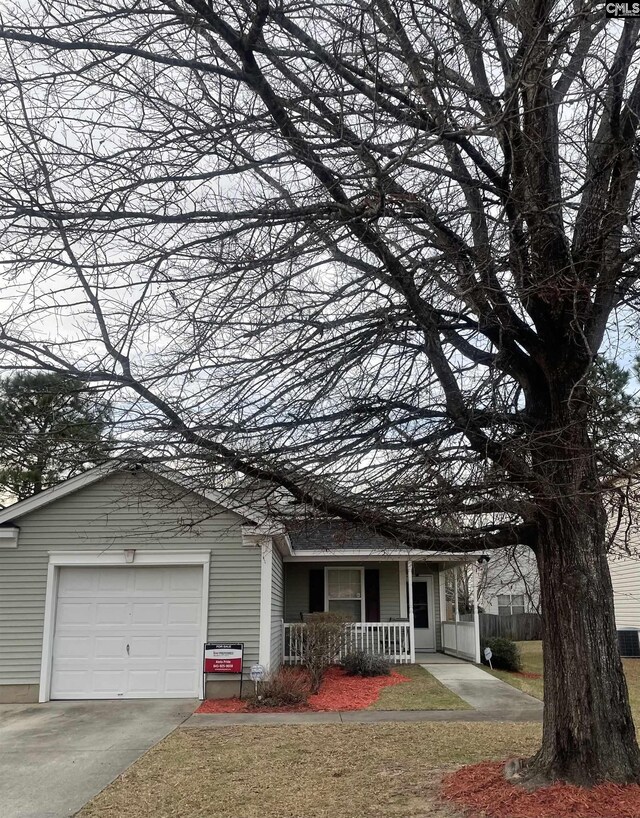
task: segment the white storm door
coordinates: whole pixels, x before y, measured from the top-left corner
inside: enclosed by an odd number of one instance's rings
[[[412,583],[414,620],[415,650],[420,651],[435,651],[434,593],[433,576],[414,577]]]
[[[157,567],[60,567],[54,636],[50,699],[170,698],[198,696],[201,669],[202,567],[176,565]]]

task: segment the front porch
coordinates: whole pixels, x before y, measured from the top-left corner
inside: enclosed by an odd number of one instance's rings
[[[393,664],[416,664],[416,654],[433,654],[439,652],[477,663],[480,659],[480,652],[476,589],[476,556],[461,561],[459,556],[449,558],[411,559],[379,555],[363,554],[358,560],[330,558],[325,561],[295,559],[285,563],[284,581],[285,595],[282,629],[283,663],[296,664],[302,662],[306,616],[311,613],[325,611],[340,612],[353,621],[346,622],[337,659],[357,650],[386,656]],[[465,586],[458,571],[465,571],[467,591],[464,601],[458,598]]]

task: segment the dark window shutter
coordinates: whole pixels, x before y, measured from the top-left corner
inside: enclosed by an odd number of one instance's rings
[[[325,603],[324,574],[324,568],[309,569],[309,613],[323,612]]]
[[[367,569],[365,571],[365,617],[367,622],[380,622],[380,588],[379,569]]]

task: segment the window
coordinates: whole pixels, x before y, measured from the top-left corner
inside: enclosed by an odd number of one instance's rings
[[[499,615],[505,615],[520,614],[525,612],[524,599],[524,594],[502,594],[498,596],[498,611]]]
[[[326,610],[342,614],[352,621],[364,621],[363,568],[326,568],[326,589],[327,599]]]

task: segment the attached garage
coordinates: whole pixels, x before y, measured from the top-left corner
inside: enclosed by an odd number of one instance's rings
[[[201,565],[157,566],[59,567],[53,636],[50,699],[182,698],[198,696],[200,691],[203,613],[202,609],[203,573]]]
[[[248,506],[213,489],[193,486],[189,477],[161,466],[132,468],[108,462],[0,511],[0,703],[84,699],[190,698],[232,696],[239,692],[240,674],[202,674],[204,643],[243,643],[243,676],[247,682],[252,664],[279,662],[282,654],[282,554],[289,552],[283,528],[266,518],[263,510]]]

